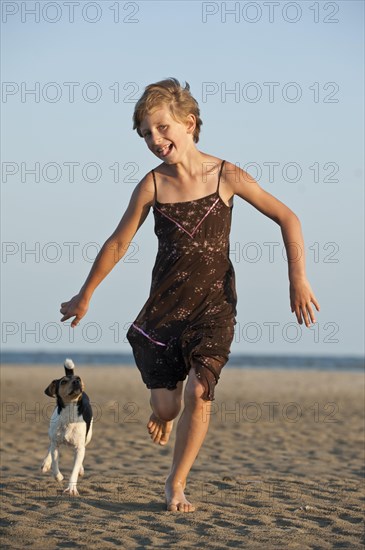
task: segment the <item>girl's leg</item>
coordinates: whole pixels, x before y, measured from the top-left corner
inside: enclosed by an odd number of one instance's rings
[[[165,488],[167,510],[173,511],[190,512],[194,511],[195,507],[186,499],[184,492],[187,477],[196,458],[207,433],[209,425],[211,402],[202,400],[204,389],[196,376],[194,368],[190,368],[188,380],[185,388],[184,397],[184,409],[177,426],[175,447],[174,450],[173,461],[170,473],[166,481]]]
[[[148,430],[151,435],[153,442],[163,445],[167,444],[173,425],[173,419],[177,417],[180,411],[182,403],[182,398],[183,382],[181,381],[177,383],[177,388],[174,390],[168,390],[163,388],[151,390],[150,404],[153,412],[147,425]]]

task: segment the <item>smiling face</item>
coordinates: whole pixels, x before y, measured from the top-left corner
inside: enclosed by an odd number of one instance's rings
[[[49,386],[45,390],[46,395],[53,397],[60,397],[65,404],[73,402],[78,400],[84,389],[84,384],[79,376],[69,375],[62,378],[58,380],[53,380]]]
[[[140,131],[148,147],[159,159],[168,164],[172,164],[176,162],[178,157],[185,153],[193,144],[193,134],[195,126],[195,119],[194,115],[188,115],[185,121],[177,121],[172,116],[170,110],[167,106],[163,105],[150,113],[143,118],[140,127]]]

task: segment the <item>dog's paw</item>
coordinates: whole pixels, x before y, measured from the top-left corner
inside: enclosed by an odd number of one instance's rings
[[[79,471],[79,475],[82,476],[84,475],[84,470],[83,466],[81,466]]]
[[[58,472],[55,476],[55,479],[59,482],[61,482],[64,478],[64,476],[60,473],[62,472]]]
[[[46,460],[42,463],[41,469],[42,473],[44,473],[48,472],[51,468],[51,462]]]
[[[79,496],[79,493],[77,489],[76,484],[70,484],[64,491],[64,493],[67,493],[71,496]]]

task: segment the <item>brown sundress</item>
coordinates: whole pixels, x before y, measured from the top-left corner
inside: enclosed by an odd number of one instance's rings
[[[153,271],[149,298],[127,332],[127,338],[132,348],[135,362],[148,389],[162,388],[176,389],[178,381],[184,380],[192,367],[204,388],[203,399],[213,401],[215,388],[223,366],[227,363],[234,332],[237,300],[234,269],[229,257],[229,237],[231,225],[232,206],[226,206],[219,194],[219,186],[224,160],[220,166],[217,188],[214,193],[193,201],[170,203],[160,203],[157,199],[156,176],[152,169],[155,188],[155,197],[153,209],[155,224],[155,233],[158,239],[158,251]]]

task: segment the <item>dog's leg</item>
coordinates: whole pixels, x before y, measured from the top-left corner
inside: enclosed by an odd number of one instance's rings
[[[47,456],[45,458],[43,461],[41,469],[43,473],[44,473],[48,472],[51,468],[52,461],[51,452],[51,447],[49,447]]]
[[[67,492],[71,495],[75,495],[75,496],[79,495],[77,488],[77,482],[79,473],[84,459],[85,453],[85,446],[80,447],[76,447],[75,452],[75,458],[73,468],[67,489],[63,492]]]
[[[79,475],[82,476],[84,475],[84,468],[82,464],[79,471]]]
[[[50,452],[51,452],[52,462],[52,471],[55,478],[59,482],[63,480],[64,478],[59,469],[59,453],[57,445],[55,443],[51,443]]]

